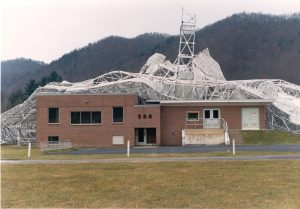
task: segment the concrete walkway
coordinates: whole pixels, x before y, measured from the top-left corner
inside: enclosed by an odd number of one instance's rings
[[[272,155],[250,156],[242,156],[234,157],[236,156],[228,157],[181,157],[159,158],[125,158],[103,159],[84,159],[64,160],[1,160],[1,164],[66,164],[89,163],[132,163],[155,162],[176,162],[199,161],[246,161],[269,160],[300,160],[300,154],[292,154],[290,155]]]

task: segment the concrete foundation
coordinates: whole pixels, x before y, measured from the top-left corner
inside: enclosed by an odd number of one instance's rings
[[[186,129],[184,130],[183,131],[183,137],[182,142],[183,140],[183,145],[190,144],[198,144],[213,145],[225,143],[224,129]]]

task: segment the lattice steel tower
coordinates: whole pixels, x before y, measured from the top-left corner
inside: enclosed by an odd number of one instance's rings
[[[183,7],[181,7],[182,9],[182,18],[180,30],[180,35],[179,50],[177,58],[174,64],[181,65],[187,65],[189,69],[190,67],[191,69],[192,60],[194,56],[195,35],[196,21],[196,15],[191,15],[187,12],[185,11]]]
[[[196,23],[196,15],[191,15],[180,5],[176,2],[180,7],[182,10],[182,14],[180,32],[180,37],[178,55],[176,59],[173,64],[174,68],[175,79],[178,78],[178,72],[181,70],[188,71],[192,72],[192,65],[194,54],[195,37]],[[166,73],[166,77],[168,77],[170,72]]]

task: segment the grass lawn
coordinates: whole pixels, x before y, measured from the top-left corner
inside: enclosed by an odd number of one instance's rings
[[[280,131],[266,131],[260,130],[262,131],[242,131],[242,135],[244,140],[244,144],[300,144],[300,135],[289,133],[284,132]]]
[[[36,208],[40,207],[51,208],[71,208],[128,207],[132,208],[137,207],[176,207],[221,208],[281,208],[300,208],[300,161],[253,161],[179,162],[139,163],[68,164],[64,165],[2,165],[2,208]]]
[[[122,154],[101,154],[79,155],[66,155],[61,154],[57,155],[51,155],[41,152],[39,148],[33,146],[31,154],[31,159],[45,159],[49,160],[54,159],[52,160],[69,159],[92,159],[115,158],[127,158],[126,153]],[[187,153],[180,153],[158,154],[131,154],[130,157],[133,158],[144,158],[144,157],[148,158],[169,157],[197,157],[204,156],[208,157],[213,156],[232,156],[232,152],[222,151],[224,152],[209,152]],[[20,147],[13,145],[1,145],[1,159],[17,160],[20,159],[27,159],[27,146],[20,146]],[[282,154],[300,154],[300,152],[269,152],[247,151],[237,151],[235,156],[244,156],[259,155]],[[232,149],[228,146],[228,150]],[[58,152],[60,151],[55,151]]]

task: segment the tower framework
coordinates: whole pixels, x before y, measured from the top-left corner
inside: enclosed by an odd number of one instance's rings
[[[182,11],[182,16],[181,20],[180,33],[179,40],[178,55],[173,65],[176,65],[175,72],[177,78],[179,70],[192,71],[192,67],[193,57],[195,56],[194,52],[195,42],[196,20],[196,15],[191,15],[187,12],[185,11],[183,7],[181,7]]]

